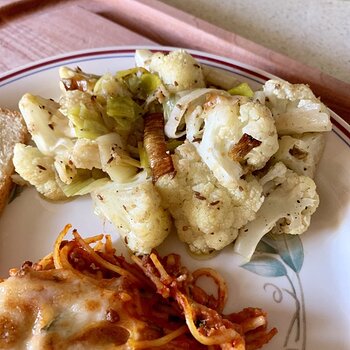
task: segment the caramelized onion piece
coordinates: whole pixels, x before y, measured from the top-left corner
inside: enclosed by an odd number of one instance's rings
[[[83,92],[88,90],[88,85],[87,81],[82,79],[80,80],[76,78],[64,78],[66,79],[61,79],[61,83],[62,82],[64,86],[66,91],[77,90],[83,91]]]
[[[162,113],[149,113],[144,118],[144,146],[150,163],[150,167],[152,172],[152,179],[154,183],[162,176],[169,173],[174,174],[175,172],[171,156],[168,154],[165,140],[164,127],[164,118]]]
[[[295,144],[292,149],[289,150],[289,154],[298,159],[298,160],[302,160],[306,158],[308,156],[308,152],[304,151],[305,150],[299,149]]]
[[[254,148],[259,146],[261,143],[261,141],[255,139],[251,136],[247,134],[243,134],[238,143],[234,145],[228,153],[231,158],[235,161],[240,162],[240,163],[244,161],[244,157]]]

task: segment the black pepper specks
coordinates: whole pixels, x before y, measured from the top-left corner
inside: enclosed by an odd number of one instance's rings
[[[199,199],[200,200],[206,200],[206,197],[202,196],[199,192],[195,191],[194,192],[195,198]]]

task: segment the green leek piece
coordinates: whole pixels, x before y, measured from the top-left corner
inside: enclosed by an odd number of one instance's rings
[[[163,107],[164,114],[164,118],[166,121],[170,118],[169,117],[177,102],[180,98],[179,96],[175,94],[172,94],[162,103]]]
[[[141,67],[137,67],[135,68],[131,68],[126,70],[118,71],[115,76],[116,76],[117,79],[123,79],[129,76],[137,74],[141,74],[147,72],[148,72],[145,68]]]
[[[253,91],[247,83],[240,83],[240,84],[234,87],[227,91],[232,95],[237,95],[249,97],[253,97],[254,93]]]
[[[105,124],[102,117],[100,112],[96,110],[91,108],[87,108],[84,103],[80,102],[80,104],[73,107],[68,110],[68,117],[74,125],[75,132],[77,137],[80,138],[94,139],[109,132],[109,130]]]
[[[116,128],[115,126],[116,131],[130,131],[132,128],[134,123],[138,118],[142,116],[143,111],[141,107],[129,97],[120,97],[122,96],[114,97],[110,96],[107,100],[107,105],[106,107],[107,111],[107,115],[112,118],[113,118],[116,123]]]
[[[140,90],[147,96],[151,94],[161,85],[161,81],[159,77],[157,75],[149,73],[145,73],[141,76],[140,81]]]
[[[105,173],[103,178],[102,174],[96,170],[98,170],[97,168],[92,171],[84,169],[78,169],[77,175],[75,176],[70,184],[66,184],[61,181],[59,184],[62,190],[67,197],[82,195],[89,193],[99,187],[110,181],[108,177],[107,178]],[[95,174],[94,174],[94,170],[95,170]]]
[[[161,81],[159,77],[155,74],[153,74],[141,67],[137,68],[134,68],[123,71],[117,72],[116,75],[117,80],[121,81],[126,85],[133,95],[135,95],[139,98],[145,100],[150,95],[161,85]]]

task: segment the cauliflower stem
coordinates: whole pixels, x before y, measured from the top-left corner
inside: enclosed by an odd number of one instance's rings
[[[265,185],[269,190],[263,203],[255,219],[239,229],[239,235],[234,246],[234,251],[238,254],[249,260],[254,252],[257,245],[262,237],[269,232],[277,233],[300,234],[306,231],[310,224],[311,215],[315,212],[319,203],[319,198],[316,192],[316,186],[312,179],[306,176],[298,175],[292,171],[287,169],[282,163],[278,163],[269,171],[272,173],[276,172],[276,176],[271,179]],[[283,171],[276,171],[277,167],[281,167]],[[285,176],[281,178],[279,176],[284,172]],[[271,177],[268,173],[265,177]]]

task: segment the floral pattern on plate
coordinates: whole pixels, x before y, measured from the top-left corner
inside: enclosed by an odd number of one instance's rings
[[[306,315],[304,294],[301,279],[299,274],[304,262],[304,254],[302,242],[298,235],[277,235],[267,234],[260,242],[250,262],[242,265],[243,268],[256,274],[265,277],[284,277],[289,281],[290,288],[280,288],[277,284],[270,282],[265,283],[263,287],[265,291],[272,290],[272,298],[277,303],[281,303],[286,293],[294,299],[295,303],[295,311],[291,318],[287,333],[284,342],[284,349],[289,350],[304,350],[306,346]]]

